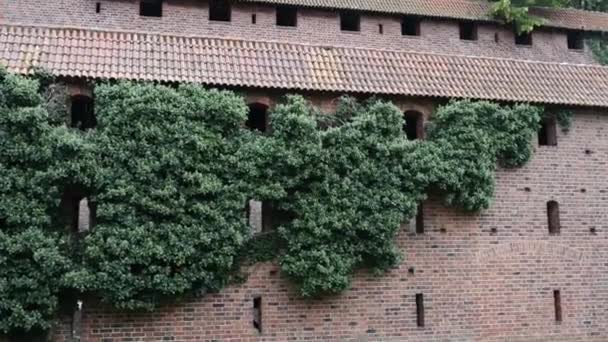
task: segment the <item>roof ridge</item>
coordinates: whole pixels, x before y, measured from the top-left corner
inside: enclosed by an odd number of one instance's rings
[[[608,70],[608,66],[597,64],[574,63],[543,61],[523,59],[499,57],[455,54],[428,52],[423,52],[411,50],[400,50],[376,48],[354,47],[338,45],[324,45],[305,43],[296,43],[273,40],[251,40],[235,37],[204,36],[200,35],[181,35],[158,32],[150,32],[134,30],[127,30],[96,28],[92,28],[75,26],[64,26],[24,24],[7,23],[0,21],[0,26],[12,27],[52,29],[60,30],[62,29],[88,31],[92,31],[104,33],[141,34],[141,35],[169,37],[176,38],[187,38],[208,39],[239,42],[243,42],[257,44],[279,44],[287,46],[303,46],[326,49],[345,49],[361,51],[368,51],[425,56],[433,56],[455,58],[453,57],[482,60],[512,62],[531,64],[592,68],[596,68],[602,70]]]

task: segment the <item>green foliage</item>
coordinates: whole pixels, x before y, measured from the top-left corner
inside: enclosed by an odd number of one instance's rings
[[[570,129],[572,123],[573,115],[574,115],[572,111],[570,110],[560,110],[556,111],[555,116],[557,122],[562,129],[563,132],[567,133]]]
[[[140,86],[129,83],[114,85],[100,85],[96,90],[98,128],[91,138],[96,146],[96,174],[92,185],[97,203],[97,226],[82,242],[83,264],[81,269],[68,275],[71,281],[79,290],[98,293],[102,299],[120,308],[133,309],[151,309],[165,296],[179,296],[197,291],[206,292],[219,290],[226,284],[238,250],[249,235],[244,213],[245,202],[250,196],[251,186],[234,171],[244,167],[238,157],[240,146],[247,143],[242,124],[245,120],[247,108],[241,99],[228,92],[208,91],[199,87],[184,85],[177,89],[149,84]]]
[[[53,217],[58,211],[58,201],[60,194],[57,186],[67,176],[69,167],[60,165],[65,159],[65,141],[69,139],[69,133],[65,128],[52,126],[48,122],[48,114],[42,105],[38,81],[27,79],[8,73],[0,68],[0,334],[20,328],[27,330],[49,327],[48,323],[57,307],[61,275],[70,267],[66,242],[53,224]]]
[[[95,94],[98,128],[86,132],[67,128],[62,87],[0,72],[0,332],[48,327],[56,309],[60,290],[92,293],[120,309],[152,309],[163,299],[217,291],[239,277],[239,265],[278,259],[284,273],[298,285],[302,296],[313,297],[337,293],[349,287],[351,274],[362,267],[381,272],[397,265],[401,257],[394,238],[403,223],[411,218],[429,190],[440,190],[446,204],[474,212],[489,207],[493,196],[496,165],[520,166],[530,158],[532,137],[537,128],[542,110],[528,105],[501,106],[487,102],[454,101],[436,111],[426,140],[408,141],[402,132],[403,114],[395,105],[376,99],[362,103],[344,97],[334,115],[324,115],[299,96],[289,96],[271,113],[272,134],[263,135],[244,129],[247,110],[243,100],[232,93],[187,85],[176,87],[125,82],[97,85]],[[96,226],[87,235],[77,237],[63,226],[59,212],[61,193],[69,186],[82,187],[97,204]],[[275,232],[252,237],[245,216],[245,205],[249,199],[272,202],[278,210],[289,213]]]
[[[501,20],[506,23],[514,25],[518,34],[528,33],[534,30],[535,28],[544,24],[544,19],[530,14],[529,11],[529,7],[562,7],[568,4],[568,0],[491,0],[494,2],[491,14],[494,18]]]

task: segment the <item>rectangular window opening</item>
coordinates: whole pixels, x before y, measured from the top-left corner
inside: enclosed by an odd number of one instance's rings
[[[274,202],[264,201],[266,202],[262,202],[261,208],[262,224],[262,233],[273,231],[278,227],[289,223],[295,218],[292,212],[278,208],[278,205]]]
[[[478,38],[477,28],[477,24],[473,22],[467,21],[463,22],[460,22],[460,39],[463,40],[476,41]]]
[[[211,0],[209,4],[209,21],[220,21],[227,22],[231,21],[231,5],[229,1],[225,0]]]
[[[561,299],[561,295],[560,290],[555,290],[553,291],[554,299],[555,321],[558,322],[562,322],[562,312]]]
[[[286,27],[297,27],[297,8],[293,6],[277,6],[276,11],[276,25]]]
[[[549,201],[547,204],[548,226],[549,234],[555,235],[560,234],[560,225],[559,206],[558,202],[554,201]]]
[[[422,113],[415,111],[407,111],[404,115],[404,123],[405,125],[403,129],[408,139],[409,140],[413,140],[422,139],[424,135],[424,128],[423,117]]]
[[[340,23],[342,31],[349,31],[356,32],[360,31],[360,14],[352,11],[344,11],[340,13]]]
[[[380,35],[384,34],[383,25],[381,24],[378,25],[379,34],[382,34]]]
[[[256,14],[252,14],[251,19],[252,24],[256,24],[257,22],[257,16]]]
[[[526,32],[519,34],[516,33],[515,36],[515,44],[518,45],[531,46],[532,44],[532,33],[524,33]]]
[[[162,17],[162,6],[163,4],[162,0],[142,0],[140,3],[140,16],[155,17]]]
[[[420,22],[421,22],[420,18],[411,16],[406,16],[402,18],[401,27],[402,31],[402,35],[407,36],[420,36]]]
[[[423,294],[421,292],[420,294],[416,294],[415,299],[416,297],[416,305],[417,325],[419,327],[424,327],[425,325],[425,319]]]
[[[100,13],[101,9],[101,4],[102,3],[98,2],[96,4],[96,13]]]
[[[538,142],[540,146],[557,146],[557,124],[555,118],[546,118],[541,122],[541,126],[538,132]]]
[[[262,298],[259,296],[253,298],[253,325],[256,330],[260,333],[262,333]]]
[[[583,50],[584,48],[584,36],[583,32],[579,31],[569,31],[568,34],[567,38],[568,42],[568,49],[575,50]]]

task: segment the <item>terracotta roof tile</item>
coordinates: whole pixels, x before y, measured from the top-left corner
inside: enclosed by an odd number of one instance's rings
[[[343,92],[353,92],[484,99],[608,107],[608,67],[551,63],[504,59],[445,55],[398,51],[316,46],[273,42],[235,40],[215,38],[183,37],[129,32],[101,31],[81,29],[16,26],[0,26],[0,62],[16,72],[27,73],[34,66],[41,66],[60,76],[189,82],[223,86],[236,86]]]
[[[491,2],[484,0],[238,0],[242,2],[280,4],[293,5],[306,7],[340,9],[396,14],[418,15],[428,17],[486,21],[494,21],[490,16],[491,8]],[[531,13],[546,19],[545,26],[570,29],[578,29],[590,31],[608,31],[608,13],[595,12],[571,9],[531,8]]]

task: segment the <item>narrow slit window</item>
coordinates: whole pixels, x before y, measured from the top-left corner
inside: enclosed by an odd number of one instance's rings
[[[90,97],[81,95],[77,95],[72,97],[71,102],[71,127],[77,128],[82,130],[86,130],[94,128],[97,124],[96,119],[94,113],[94,100]]]
[[[209,4],[209,21],[216,21],[231,22],[231,5],[229,1],[225,0],[211,0]]]
[[[478,38],[478,28],[476,23],[474,22],[468,21],[464,21],[459,23],[460,29],[460,39],[463,40],[476,41]]]
[[[538,132],[538,140],[540,146],[557,146],[557,124],[555,118],[546,118],[541,122],[541,126]]]
[[[584,37],[583,32],[579,31],[569,31],[567,37],[568,45],[568,49],[575,50],[583,50],[584,46]]]
[[[100,13],[101,11],[101,4],[102,3],[98,2],[96,4],[96,13]]]
[[[248,117],[246,123],[246,127],[252,130],[256,130],[263,133],[267,132],[268,118],[268,106],[260,103],[253,103],[248,106],[249,110]]]
[[[297,8],[293,6],[278,6],[276,9],[276,22],[277,26],[290,27],[297,27]]]
[[[422,139],[424,134],[423,118],[422,114],[416,111],[409,111],[404,114],[404,127],[403,129],[407,136],[408,140]]]
[[[518,45],[531,46],[533,42],[532,39],[532,33],[528,33],[524,32],[520,34],[515,33],[515,44]]]
[[[253,298],[253,325],[256,330],[260,333],[262,333],[262,298],[259,296]]]
[[[562,313],[561,298],[561,294],[560,290],[555,290],[553,291],[554,301],[555,321],[557,322],[561,322],[562,320]]]
[[[256,24],[257,22],[257,16],[256,14],[252,14],[251,17],[251,22],[252,24]]]
[[[424,226],[424,214],[423,205],[421,202],[418,206],[417,212],[415,220],[416,230],[416,234],[424,234],[425,231]]]
[[[379,35],[380,33],[381,35],[385,33],[384,32],[383,26],[384,25],[380,24],[378,26]]]
[[[425,325],[424,301],[423,294],[419,293],[420,294],[416,294],[415,298],[416,302],[416,306],[417,326],[420,327],[424,327]]]
[[[162,0],[142,0],[140,3],[140,16],[155,17],[162,17],[162,9],[163,5]]]
[[[349,31],[356,32],[360,31],[360,14],[352,11],[344,11],[340,13],[340,23],[342,31]]]
[[[420,18],[411,16],[406,16],[402,18],[401,26],[402,34],[402,35],[407,36],[420,36],[421,33],[420,26],[421,21]]]
[[[550,234],[556,235],[560,233],[560,221],[559,206],[558,202],[554,201],[549,201],[547,204],[548,225],[548,229]]]

